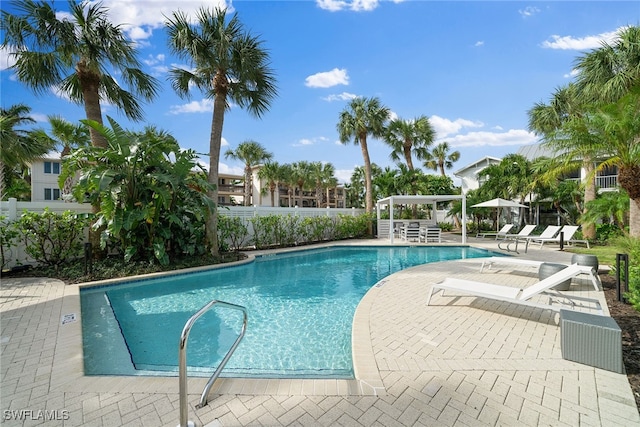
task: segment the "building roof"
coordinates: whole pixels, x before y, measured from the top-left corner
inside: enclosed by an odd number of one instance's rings
[[[495,163],[499,163],[503,160],[500,158],[490,156],[486,156],[479,159],[474,162],[469,164],[454,172],[454,176],[459,176],[460,173],[465,171],[469,169],[474,169],[480,167],[485,167]]]
[[[537,143],[538,144],[533,144],[521,146],[517,153],[522,156],[531,161],[541,157],[547,157],[552,158],[557,156],[558,152],[549,148],[543,144]]]

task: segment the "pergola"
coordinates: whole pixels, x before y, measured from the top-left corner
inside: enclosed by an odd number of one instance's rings
[[[434,215],[436,211],[436,204],[439,202],[444,202],[454,200],[462,200],[462,243],[466,245],[466,224],[467,220],[466,215],[466,197],[463,195],[395,195],[380,199],[376,203],[377,218],[380,222],[381,210],[382,205],[389,205],[389,214],[390,218],[389,225],[389,231],[390,241],[392,244],[394,240],[393,225],[393,221],[394,205],[401,204],[432,204]]]

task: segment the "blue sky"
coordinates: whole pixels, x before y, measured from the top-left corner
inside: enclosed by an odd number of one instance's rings
[[[136,42],[145,70],[160,80],[163,89],[153,103],[145,105],[145,122],[132,124],[109,105],[103,106],[103,114],[111,116],[128,129],[139,129],[149,123],[174,134],[182,147],[208,153],[212,103],[195,91],[189,100],[176,96],[166,78],[168,68],[187,66],[168,52],[163,26],[164,16],[179,8],[188,13],[202,6],[225,5],[234,12],[253,35],[260,35],[270,53],[279,91],[268,112],[259,120],[234,105],[226,114],[223,135],[223,152],[246,140],[255,140],[267,148],[281,164],[303,160],[332,162],[342,183],[348,181],[354,168],[363,164],[360,146],[339,144],[336,128],[339,114],[354,96],[377,97],[398,117],[408,120],[425,114],[437,132],[437,142],[446,141],[462,155],[450,173],[486,155],[501,157],[537,140],[527,129],[527,111],[537,102],[547,102],[555,89],[570,82],[574,75],[572,67],[577,56],[599,47],[604,39],[610,41],[619,29],[628,25],[640,25],[640,3],[636,1],[516,1],[378,1],[374,0],[238,1],[234,2],[162,0],[103,0],[115,23],[123,23],[128,35]],[[16,80],[8,66],[12,61],[4,50],[0,54],[1,101],[4,108],[19,102],[29,105],[40,126],[46,127],[46,115],[59,114],[72,122],[84,117],[82,108],[67,101],[52,88],[49,94],[37,96]],[[394,167],[387,144],[370,138],[369,149],[372,163]],[[242,174],[242,163],[221,157],[220,172]],[[56,2],[57,7],[65,7],[67,2]]]

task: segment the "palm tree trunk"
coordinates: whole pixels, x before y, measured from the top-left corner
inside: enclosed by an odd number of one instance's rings
[[[219,163],[224,116],[226,104],[225,94],[221,94],[217,92],[214,101],[212,123],[210,136],[209,165],[208,182],[213,185],[213,189],[208,192],[208,196],[213,200],[216,206],[208,215],[205,226],[205,231],[206,243],[210,252],[214,256],[219,256],[219,248],[217,231],[218,219],[217,205],[218,203],[218,189]]]
[[[245,166],[244,193],[244,206],[251,206],[251,170],[249,165]]]
[[[596,199],[596,189],[594,176],[594,166],[593,161],[589,158],[585,158],[583,165],[587,177],[587,181],[585,186],[584,197],[584,206],[583,213],[584,215],[587,211],[586,207],[587,203]],[[596,230],[595,228],[595,224],[591,223],[592,224],[584,224],[582,227],[582,234],[585,239],[595,239]]]
[[[100,76],[87,69],[83,61],[77,64],[76,70],[80,80],[83,94],[85,114],[87,119],[103,124],[100,102],[99,91]],[[90,135],[93,146],[98,147],[106,148],[108,144],[105,138],[94,129],[90,127]]]
[[[361,135],[360,140],[360,145],[363,157],[365,170],[365,210],[367,214],[373,212],[373,205],[372,182],[372,177],[371,164],[367,145],[366,136],[362,137]]]
[[[630,199],[629,224],[629,234],[631,237],[640,238],[640,199]]]
[[[5,167],[4,162],[0,161],[0,201],[5,199],[4,198],[5,189],[4,180],[4,175]]]

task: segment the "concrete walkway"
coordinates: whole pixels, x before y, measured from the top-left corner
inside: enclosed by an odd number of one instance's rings
[[[523,287],[537,281],[535,269],[503,267],[480,273],[478,259],[423,265],[394,274],[373,287],[361,301],[353,321],[353,348],[356,380],[273,380],[221,379],[215,384],[207,407],[194,409],[206,379],[189,379],[189,418],[199,425],[243,426],[247,425],[452,426],[509,426],[513,425],[588,426],[621,426],[640,425],[640,417],[626,376],[561,359],[558,317],[549,311],[469,297],[434,297],[430,306],[425,305],[429,285],[450,276]],[[84,377],[82,370],[79,287],[48,279],[3,279],[0,290],[2,425],[91,426],[177,426],[179,419],[178,378],[146,377]],[[568,263],[571,255],[553,248],[530,249],[525,258]],[[585,280],[574,281],[571,292],[605,301],[602,292],[595,292]],[[496,241],[471,238],[471,244],[495,249]],[[387,244],[380,241],[357,241],[352,244]]]

